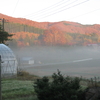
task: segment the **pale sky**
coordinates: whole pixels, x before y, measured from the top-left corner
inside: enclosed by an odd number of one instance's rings
[[[0,13],[10,16],[18,18],[24,18],[39,22],[51,22],[68,21],[77,22],[83,24],[100,24],[100,0],[0,0]]]

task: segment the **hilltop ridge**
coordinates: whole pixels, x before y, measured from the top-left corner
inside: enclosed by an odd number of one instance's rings
[[[4,18],[9,23],[5,23],[5,30],[10,33],[14,33],[16,35],[12,37],[14,38],[12,39],[17,39],[18,41],[23,42],[24,41],[24,45],[29,44],[27,45],[36,44],[53,45],[72,45],[79,44],[84,45],[90,43],[99,43],[100,41],[100,26],[99,24],[89,25],[83,25],[79,23],[67,21],[53,22],[38,22],[23,18],[16,18],[2,14],[0,12],[0,18]],[[24,39],[21,41],[20,40]],[[31,33],[33,34],[30,34]],[[29,40],[30,39],[32,40]]]

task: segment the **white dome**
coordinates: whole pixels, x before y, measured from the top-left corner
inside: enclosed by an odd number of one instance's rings
[[[7,75],[13,75],[17,74],[17,61],[15,56],[12,50],[7,46],[3,44],[0,44],[0,48],[1,62],[2,60],[1,65],[1,72],[2,76]]]

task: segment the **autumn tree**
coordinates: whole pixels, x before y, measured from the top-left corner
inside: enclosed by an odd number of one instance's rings
[[[49,30],[45,30],[43,37],[43,40],[46,45],[66,45],[67,42],[66,33],[65,33],[54,27],[50,28]]]
[[[11,34],[7,33],[9,32],[4,31],[1,25],[0,26],[0,43],[6,44],[4,43],[7,41],[12,39],[9,38],[13,36],[13,34]]]

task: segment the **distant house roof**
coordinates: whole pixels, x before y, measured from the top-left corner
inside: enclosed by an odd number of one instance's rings
[[[33,60],[33,57],[23,57],[20,59],[25,61],[26,59],[26,61],[31,60]]]

